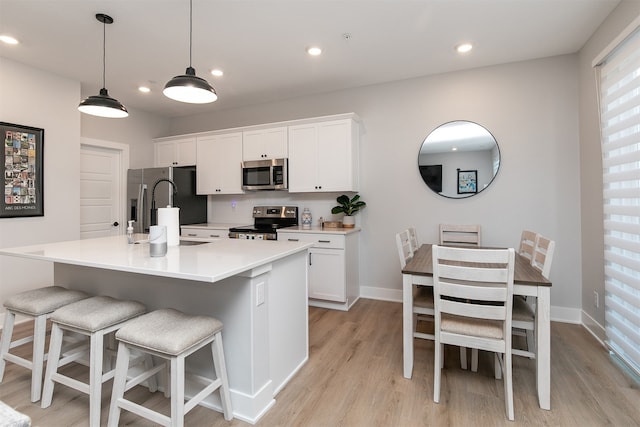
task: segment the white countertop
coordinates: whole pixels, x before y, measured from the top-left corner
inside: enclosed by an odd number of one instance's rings
[[[349,228],[337,227],[322,227],[314,226],[309,229],[306,229],[301,226],[292,226],[278,229],[278,233],[305,233],[328,234],[340,234],[344,235],[362,231],[360,227]]]
[[[226,229],[238,227],[247,226],[253,225],[253,223],[248,224],[246,223],[201,223],[197,224],[191,224],[181,225],[181,228],[186,228],[209,229],[215,229],[217,230],[222,229]]]
[[[168,247],[167,254],[162,257],[149,257],[149,243],[129,244],[125,235],[111,237],[51,243],[20,247],[0,249],[0,254],[61,263],[181,279],[209,282],[215,282],[280,259],[311,247],[311,243],[280,241],[259,241],[236,239],[222,239],[198,245]],[[136,240],[146,239],[149,235],[135,234]]]

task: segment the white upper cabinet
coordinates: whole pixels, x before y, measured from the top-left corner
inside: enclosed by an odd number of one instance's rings
[[[288,153],[287,138],[287,126],[277,127],[265,129],[245,131],[243,133],[243,159],[244,161],[286,158]]]
[[[242,194],[241,181],[242,146],[243,138],[242,131],[231,133],[197,137],[197,148],[198,156],[196,166],[196,194]]]
[[[344,191],[355,192],[359,190],[358,168],[359,146],[359,131],[357,122],[351,119],[336,120],[289,126],[288,131],[289,163],[289,192],[340,192]]]
[[[163,140],[154,143],[154,166],[158,167],[177,166],[191,166],[196,165],[196,137],[188,137],[186,138],[182,138],[170,140]]]

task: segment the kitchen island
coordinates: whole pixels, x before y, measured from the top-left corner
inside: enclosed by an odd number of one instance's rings
[[[54,262],[54,284],[98,295],[106,295],[122,299],[132,299],[144,303],[149,311],[160,308],[171,307],[188,313],[213,316],[224,322],[223,339],[234,416],[254,424],[275,402],[275,396],[308,359],[307,253],[311,243],[281,241],[267,242],[222,239],[211,242],[184,242],[179,246],[169,247],[165,257],[149,257],[149,243],[127,244],[126,236],[109,237],[2,249],[0,254]],[[188,365],[188,370],[210,376],[214,375],[203,351],[194,354]],[[203,404],[219,410],[218,396],[210,396]],[[134,235],[140,241],[147,235]]]

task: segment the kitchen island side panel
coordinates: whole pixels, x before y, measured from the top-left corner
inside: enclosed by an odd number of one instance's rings
[[[148,311],[161,308],[170,307],[189,313],[216,317],[224,323],[223,342],[231,392],[234,416],[247,422],[254,423],[274,404],[275,387],[281,388],[308,359],[308,327],[306,289],[306,250],[269,264],[214,283],[202,282],[58,263],[54,265],[55,283],[74,289],[80,289],[94,295],[107,295],[115,298],[136,300],[145,304]],[[187,370],[206,376],[214,377],[209,355],[203,348],[188,360]],[[219,398],[214,394],[204,401],[205,406],[220,409]],[[286,312],[288,316],[284,322],[279,315],[272,322],[269,315],[272,305],[280,312]],[[265,303],[259,303],[258,285],[265,286]],[[300,293],[301,285],[305,292]]]

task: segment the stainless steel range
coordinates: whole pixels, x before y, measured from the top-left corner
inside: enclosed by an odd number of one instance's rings
[[[229,229],[229,238],[257,240],[277,240],[277,229],[280,228],[298,225],[298,207],[292,206],[256,206],[253,210],[254,226],[237,227]]]

